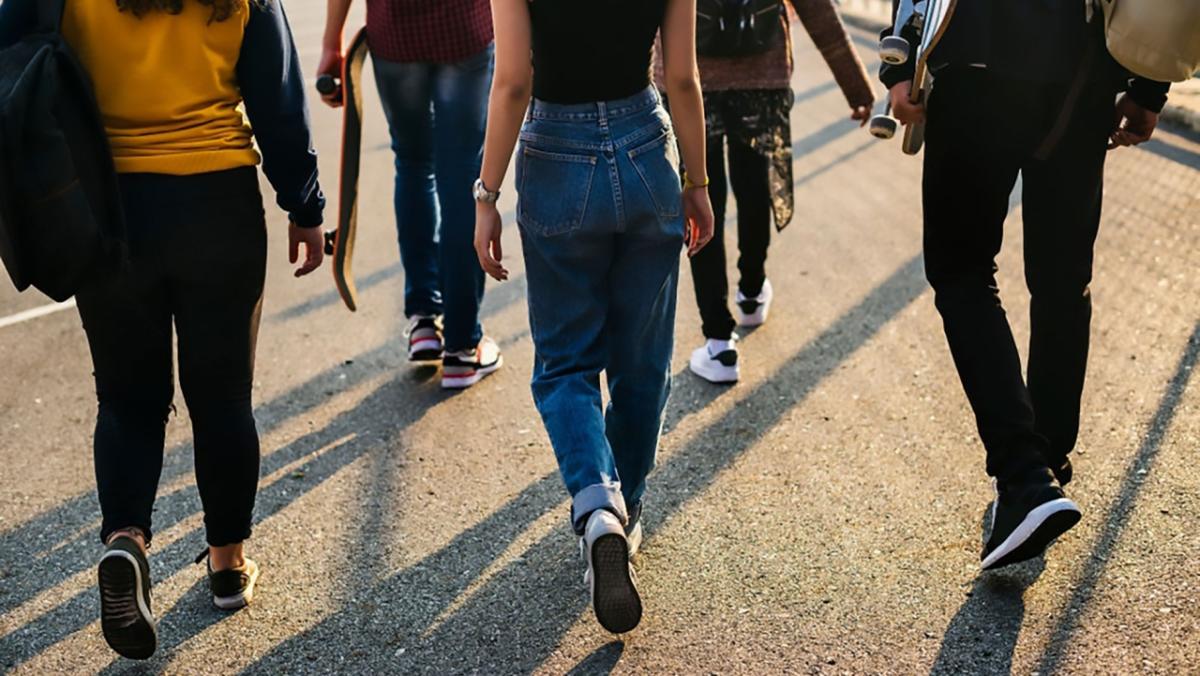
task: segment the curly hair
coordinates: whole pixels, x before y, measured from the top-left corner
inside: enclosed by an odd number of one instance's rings
[[[182,11],[184,0],[116,0],[117,7],[121,12],[129,11],[139,18],[154,11],[164,11],[170,14],[178,14]],[[225,21],[233,15],[238,7],[246,5],[248,0],[200,0],[194,0],[211,8],[210,23]],[[251,3],[259,0],[249,0]]]

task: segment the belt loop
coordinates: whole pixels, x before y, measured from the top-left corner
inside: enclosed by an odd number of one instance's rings
[[[603,101],[598,101],[597,105],[599,120],[599,125],[602,130],[608,130],[608,115],[606,103]]]

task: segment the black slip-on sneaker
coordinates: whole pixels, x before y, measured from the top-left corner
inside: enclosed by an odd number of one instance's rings
[[[157,647],[157,632],[156,621],[151,609],[151,582],[148,560],[133,538],[121,536],[114,539],[107,547],[98,564],[98,585],[101,603],[101,628],[108,645],[121,656],[131,659],[143,660],[152,656]]]
[[[256,584],[260,571],[255,561],[246,557],[242,566],[238,568],[219,571],[213,571],[210,561],[207,567],[207,573],[214,606],[222,610],[237,610],[245,607],[252,602]],[[197,564],[207,559],[209,550],[206,548],[196,559]]]
[[[993,504],[991,531],[981,556],[981,569],[991,570],[1040,556],[1053,541],[1076,524],[1082,516],[1077,505],[1065,496],[1048,468],[1040,468],[1023,474],[1015,480],[996,481],[997,496]]]

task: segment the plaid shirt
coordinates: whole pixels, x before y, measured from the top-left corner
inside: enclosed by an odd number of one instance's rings
[[[386,61],[406,62],[451,63],[461,61],[482,51],[494,40],[493,24],[488,0],[367,0],[367,27],[369,44],[373,55]]]

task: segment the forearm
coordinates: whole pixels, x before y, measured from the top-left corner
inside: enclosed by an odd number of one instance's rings
[[[697,73],[694,78],[668,78],[667,94],[678,143],[684,166],[693,182],[702,183],[707,179],[706,150],[706,136],[702,94]]]
[[[344,30],[350,8],[353,0],[327,0],[327,10],[323,46],[328,49],[342,50]]]
[[[531,96],[531,85],[529,81],[524,82],[508,83],[497,80],[493,85],[490,98],[481,173],[480,177],[488,190],[496,191],[503,183]]]

